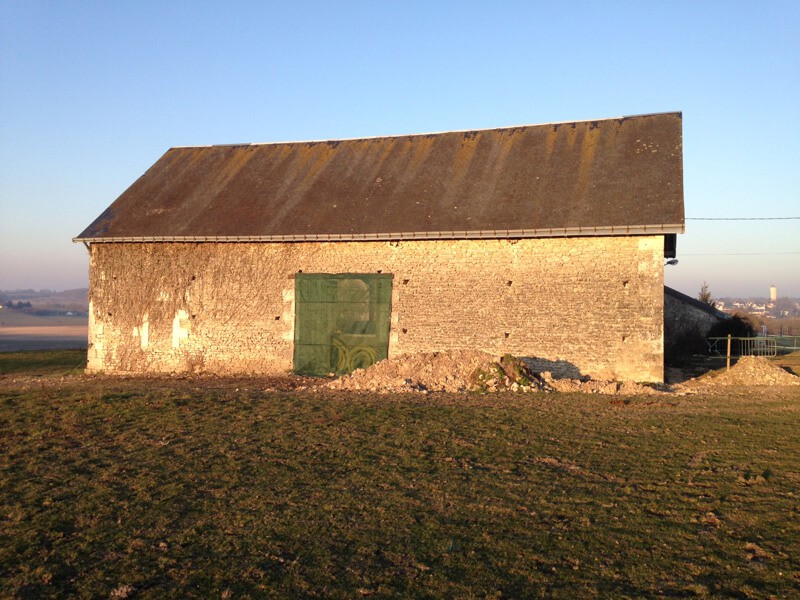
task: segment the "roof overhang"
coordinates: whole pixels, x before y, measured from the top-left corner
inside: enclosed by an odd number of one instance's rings
[[[569,237],[620,236],[662,235],[683,233],[685,229],[683,224],[656,225],[580,227],[537,229],[461,231],[405,232],[353,234],[327,234],[252,236],[156,236],[76,237],[71,241],[86,243],[157,243],[161,242],[212,243],[255,243],[362,241],[442,240],[477,239],[515,239]]]

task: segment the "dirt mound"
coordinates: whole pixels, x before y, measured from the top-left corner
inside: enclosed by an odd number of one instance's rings
[[[365,369],[359,369],[328,384],[328,388],[343,390],[360,390],[384,392],[411,391],[431,391],[460,392],[473,390],[494,391],[506,390],[519,391],[536,391],[545,387],[539,378],[528,370],[524,363],[510,356],[500,358],[487,353],[474,351],[450,351],[452,352],[419,353],[381,361]]]
[[[800,378],[775,365],[764,357],[746,356],[741,358],[728,370],[723,369],[710,372],[695,379],[686,382],[685,386],[690,388],[699,387],[730,386],[794,385],[800,385]]]
[[[444,353],[419,353],[381,361],[365,369],[359,369],[328,384],[329,389],[381,392],[428,391],[457,392],[473,391],[480,392],[525,392],[548,391],[575,392],[616,395],[639,395],[661,393],[653,388],[629,382],[586,380],[555,378],[551,372],[539,374],[530,369],[527,362],[510,355],[499,357],[483,352],[469,351],[455,351]]]

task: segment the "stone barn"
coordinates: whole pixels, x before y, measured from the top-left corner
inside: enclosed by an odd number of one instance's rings
[[[221,374],[340,373],[403,354],[469,349],[538,359],[596,377],[653,382],[663,380],[664,330],[663,258],[674,255],[676,234],[684,232],[681,113],[667,113],[595,121],[347,140],[171,148],[77,238],[90,252],[90,313],[88,371],[109,373],[204,372]]]

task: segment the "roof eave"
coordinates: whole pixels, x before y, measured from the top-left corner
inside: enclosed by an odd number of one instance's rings
[[[573,237],[659,235],[684,233],[686,227],[682,224],[675,224],[553,228],[506,230],[408,232],[349,234],[307,234],[273,235],[219,236],[116,236],[112,237],[94,236],[72,238],[74,243],[131,243],[186,242],[242,243],[255,242],[270,243],[287,242],[381,241],[428,240],[491,239],[511,239]]]

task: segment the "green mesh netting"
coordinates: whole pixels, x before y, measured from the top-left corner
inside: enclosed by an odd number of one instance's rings
[[[295,281],[295,306],[294,369],[297,374],[311,375],[344,374],[359,368],[364,368],[387,357],[390,323],[392,274],[311,274],[297,273]]]

